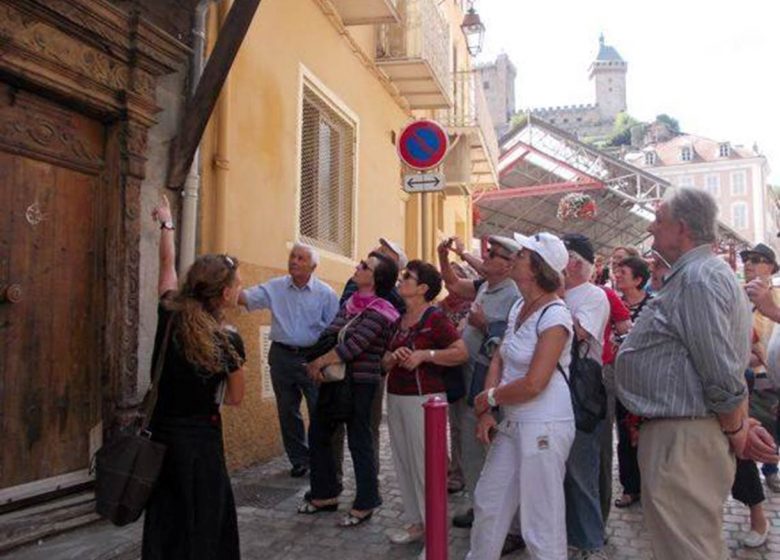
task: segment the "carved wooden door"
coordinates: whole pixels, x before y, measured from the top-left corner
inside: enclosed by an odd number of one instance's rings
[[[104,128],[100,123],[58,105],[0,83],[0,291],[0,421],[2,425],[2,452],[0,456],[0,495],[8,495],[9,489],[24,489],[18,498],[85,481],[90,452],[90,433],[99,435],[101,413],[100,365],[102,352],[100,346],[102,281],[100,188],[103,164]]]

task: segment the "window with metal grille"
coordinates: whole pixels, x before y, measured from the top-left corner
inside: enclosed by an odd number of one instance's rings
[[[353,204],[355,185],[355,125],[340,114],[324,99],[309,86],[304,84],[301,144],[301,181],[299,231],[302,241],[331,252],[350,257],[353,253]]]

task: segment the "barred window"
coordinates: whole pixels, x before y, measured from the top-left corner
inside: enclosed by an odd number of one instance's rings
[[[302,241],[331,252],[350,257],[353,252],[353,202],[355,186],[355,126],[335,110],[309,86],[304,85],[303,98],[301,157],[301,180],[299,233]]]

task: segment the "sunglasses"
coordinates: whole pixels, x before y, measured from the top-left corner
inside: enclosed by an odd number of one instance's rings
[[[488,250],[488,257],[491,258],[499,258],[503,259],[507,261],[511,261],[512,256],[505,255],[500,253],[493,249]]]
[[[229,256],[225,254],[224,254],[222,255],[221,255],[225,263],[230,270],[234,270],[236,267],[236,263],[234,259],[233,259]]]
[[[371,271],[375,270],[364,260],[361,260],[358,265],[358,268],[362,270],[367,270]]]
[[[756,255],[751,255],[742,260],[745,263],[750,263],[755,265],[762,264],[773,264],[769,260],[763,257]]]
[[[401,279],[403,280],[407,280],[412,279],[416,282],[418,282],[418,278],[414,275],[408,271],[403,271],[401,274]]]

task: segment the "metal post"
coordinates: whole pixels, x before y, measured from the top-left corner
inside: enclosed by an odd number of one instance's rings
[[[420,196],[421,216],[421,260],[427,261],[429,259],[428,250],[428,234],[427,230],[428,226],[427,211],[427,192],[422,192]]]
[[[447,427],[448,405],[446,400],[439,397],[432,397],[424,404],[425,428],[425,490],[426,494],[425,509],[426,513],[425,526],[426,533],[425,538],[426,560],[448,560],[447,490]]]

